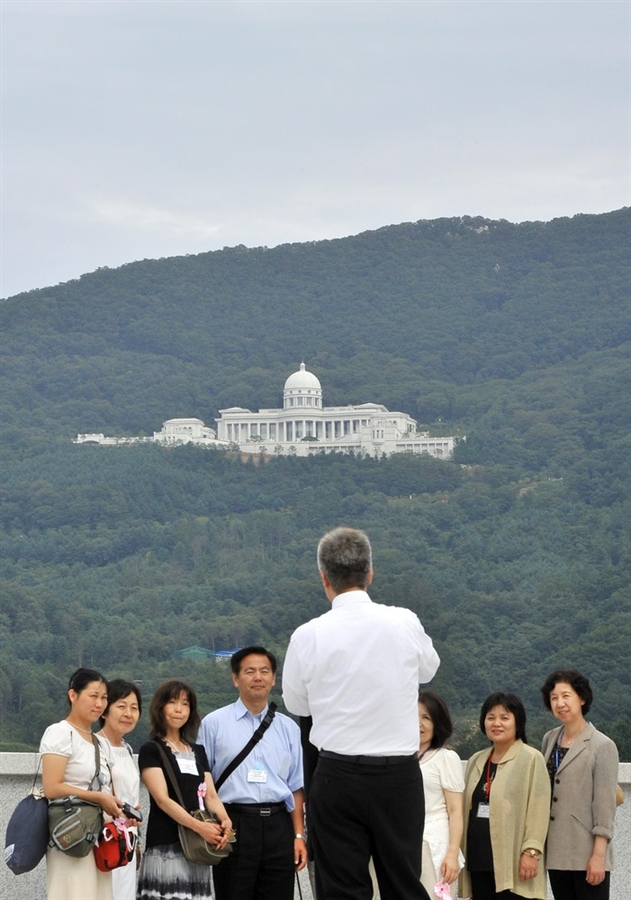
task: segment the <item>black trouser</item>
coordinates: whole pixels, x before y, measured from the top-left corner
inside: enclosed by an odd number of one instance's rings
[[[474,900],[510,900],[510,898],[516,898],[519,900],[518,896],[508,889],[497,893],[494,873],[492,872],[469,872],[469,876],[471,881],[471,892]]]
[[[430,900],[420,881],[421,856],[424,816],[424,799],[421,772],[415,755],[404,759],[397,757],[378,765],[335,758],[320,757],[311,785],[308,805],[309,839],[313,840],[318,900],[372,900],[373,890],[368,865],[372,855],[379,884],[381,900]]]
[[[224,804],[233,824],[237,838],[231,854],[212,870],[216,900],[293,900],[295,871],[294,858],[294,834],[291,818],[286,809],[276,811],[275,806],[273,815],[262,815],[255,805],[248,812],[238,804]]]
[[[586,870],[577,871],[549,870],[548,875],[555,900],[609,900],[610,892],[610,873],[606,872],[605,879],[598,885],[590,885],[586,880]]]

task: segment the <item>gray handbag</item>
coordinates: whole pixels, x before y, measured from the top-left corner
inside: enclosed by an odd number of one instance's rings
[[[181,846],[186,859],[192,863],[200,865],[217,865],[232,852],[232,845],[236,840],[235,836],[231,835],[228,843],[224,848],[220,849],[205,841],[203,837],[191,829],[178,823],[178,834]],[[162,756],[166,774],[180,805],[186,809],[182,795],[171,763],[160,741],[154,740]],[[197,809],[189,812],[191,816],[199,820],[217,824],[218,820],[214,813],[206,809]]]
[[[103,828],[103,812],[101,807],[73,795],[50,801],[48,807],[49,847],[55,847],[70,856],[81,858],[87,856],[93,849]],[[92,783],[99,780],[100,768],[100,751],[98,739],[92,735],[95,752],[96,773]]]

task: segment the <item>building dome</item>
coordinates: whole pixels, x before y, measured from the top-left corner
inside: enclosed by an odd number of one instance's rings
[[[304,362],[301,362],[299,371],[292,374],[285,382],[284,390],[299,391],[307,390],[321,392],[321,385],[318,378],[312,373],[306,371]]]
[[[297,407],[307,407],[322,408],[322,391],[320,383],[317,377],[306,370],[304,362],[301,362],[299,371],[294,373],[286,380],[283,393],[283,406],[285,410]]]

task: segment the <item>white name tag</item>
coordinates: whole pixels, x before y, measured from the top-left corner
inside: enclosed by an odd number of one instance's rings
[[[251,783],[267,783],[267,771],[260,769],[249,769],[247,775],[247,781]]]
[[[485,803],[478,804],[477,815],[478,818],[489,819],[490,817],[490,809],[489,804]]]
[[[198,775],[198,770],[196,760],[177,757],[176,758],[181,773],[185,774]]]

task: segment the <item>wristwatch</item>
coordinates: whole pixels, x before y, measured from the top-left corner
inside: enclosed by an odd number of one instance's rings
[[[295,833],[294,838],[297,839],[304,840],[304,834],[300,833]]]
[[[537,860],[541,857],[541,852],[535,849],[531,848],[530,848],[523,851],[522,855],[528,855],[532,858]]]

